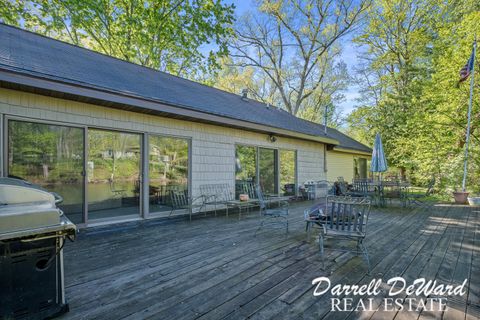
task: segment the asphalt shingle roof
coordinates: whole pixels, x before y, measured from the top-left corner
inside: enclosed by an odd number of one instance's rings
[[[99,53],[4,24],[0,24],[0,69],[11,71],[23,74],[106,91],[129,96],[149,99],[157,102],[214,115],[287,130],[309,135],[332,138],[340,141],[342,147],[363,150],[370,149],[363,145],[333,129],[325,135],[323,126],[297,118],[284,111],[270,107],[253,99],[243,100],[240,96],[172,75],[107,56]]]

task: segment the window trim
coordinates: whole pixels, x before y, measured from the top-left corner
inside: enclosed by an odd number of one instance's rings
[[[147,174],[147,183],[143,183],[144,187],[143,187],[145,194],[145,202],[144,204],[147,209],[148,213],[146,218],[150,217],[151,215],[155,216],[160,215],[161,211],[154,211],[150,212],[150,206],[148,197],[149,191],[149,182],[150,178],[149,173],[149,160],[150,146],[149,144],[151,136],[155,136],[186,140],[188,149],[187,155],[188,159],[188,167],[187,182],[188,196],[192,197],[193,193],[192,188],[192,139],[170,135],[162,134],[150,133],[146,133],[147,139],[147,143],[145,147],[146,155],[144,163]]]
[[[72,123],[68,121],[48,120],[33,117],[13,115],[0,113],[0,129],[4,133],[0,143],[0,166],[0,175],[4,177],[8,177],[8,161],[4,161],[8,158],[8,123],[10,120],[30,123],[34,123],[67,127],[82,129],[83,131],[84,146],[83,155],[84,159],[83,164],[83,217],[83,223],[76,224],[81,228],[89,226],[89,219],[88,215],[87,174],[88,151],[89,147],[88,140],[88,129],[111,131],[130,134],[140,134],[140,139],[141,157],[143,157],[140,162],[140,171],[142,187],[140,191],[140,210],[139,215],[135,214],[135,217],[146,219],[150,216],[148,205],[145,201],[146,197],[145,191],[146,186],[144,177],[145,173],[148,181],[148,170],[145,166],[144,160],[148,161],[146,150],[144,143],[146,138],[148,142],[149,135],[169,137],[187,140],[188,144],[188,160],[189,170],[187,180],[189,196],[192,196],[192,174],[193,154],[192,149],[193,141],[192,136],[188,136],[176,135],[146,131],[114,128],[114,127]],[[111,219],[109,222],[118,222],[130,217],[125,216]]]
[[[299,194],[298,193],[298,149],[296,149],[285,147],[286,148],[276,146],[274,147],[244,143],[234,142],[234,160],[235,162],[237,146],[251,147],[255,148],[256,157],[256,169],[255,178],[258,183],[260,182],[259,157],[259,148],[275,150],[276,175],[276,189],[275,193],[280,194],[281,187],[280,186],[280,152],[281,150],[294,152],[295,170],[294,176],[295,190],[295,195]],[[233,174],[234,187],[235,189],[236,177],[235,168]]]
[[[280,159],[280,153],[282,150],[286,151],[290,151],[294,152],[294,158],[295,168],[294,172],[295,196],[299,195],[298,194],[298,163],[297,158],[298,154],[298,150],[292,149],[286,149],[280,148],[278,152],[278,167],[279,165],[278,175],[279,179],[278,184],[278,192],[280,195],[280,188],[281,190],[280,183],[280,175],[281,177],[280,170],[280,164],[281,166]]]
[[[2,123],[3,129],[3,149],[1,159],[3,163],[3,168],[2,175],[7,178],[9,174],[8,162],[9,144],[8,145],[9,131],[9,122],[14,121],[28,123],[48,125],[57,126],[80,129],[82,130],[83,140],[83,162],[82,168],[83,186],[82,205],[83,209],[82,216],[83,223],[77,223],[77,225],[82,227],[88,225],[88,215],[87,186],[86,171],[88,143],[87,128],[83,126],[76,126],[54,121],[32,121],[31,118],[6,115],[4,115]]]

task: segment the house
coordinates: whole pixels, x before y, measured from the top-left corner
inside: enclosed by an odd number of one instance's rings
[[[320,180],[342,175],[349,180],[355,157],[367,155],[369,149],[333,129],[324,132],[323,126],[294,117],[286,112],[245,97],[229,93],[191,81],[124,61],[7,25],[0,24],[0,95],[1,175],[19,177],[36,183],[63,196],[61,207],[70,219],[81,226],[168,215],[171,210],[170,193],[175,190],[197,197],[201,194],[200,187],[207,184],[224,184],[233,194],[236,184],[248,181],[259,182],[267,193],[296,193],[298,185],[308,180]]]
[[[370,160],[372,153],[372,149],[333,128],[327,128],[328,132],[330,136],[339,141],[339,145],[329,145],[327,148],[327,172],[326,176],[328,181],[336,181],[339,177],[343,177],[344,180],[350,182],[357,178],[364,179],[369,177]]]

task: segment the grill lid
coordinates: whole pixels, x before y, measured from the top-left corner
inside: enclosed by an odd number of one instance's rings
[[[32,229],[40,229],[42,228],[61,224],[62,211],[56,207],[55,196],[37,186],[22,180],[10,178],[0,178],[0,234]]]
[[[0,178],[0,205],[27,205],[36,204],[52,208],[55,208],[55,199],[54,195],[26,181],[18,179],[8,178]]]

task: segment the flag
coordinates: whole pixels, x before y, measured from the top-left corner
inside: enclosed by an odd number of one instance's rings
[[[472,53],[467,63],[460,71],[460,82],[462,82],[466,80],[469,76],[474,66],[474,51],[472,48]]]

